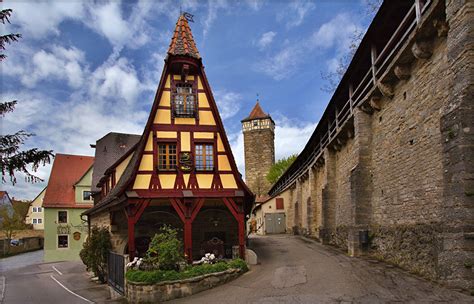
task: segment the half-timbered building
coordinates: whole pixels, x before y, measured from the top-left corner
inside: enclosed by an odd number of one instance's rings
[[[199,53],[186,18],[182,14],[177,21],[160,81],[146,126],[140,140],[105,171],[97,185],[100,189],[100,194],[94,207],[86,212],[89,218],[89,224],[109,227],[115,252],[128,253],[132,257],[144,254],[150,240],[162,225],[170,225],[180,229],[186,257],[190,261],[201,257],[204,253],[213,252],[222,257],[245,256],[245,217],[249,214],[254,197],[243,181],[236,165]]]

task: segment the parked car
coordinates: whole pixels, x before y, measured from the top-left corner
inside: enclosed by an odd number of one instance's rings
[[[18,246],[20,245],[20,241],[16,239],[12,239],[10,242],[10,245],[13,246]]]

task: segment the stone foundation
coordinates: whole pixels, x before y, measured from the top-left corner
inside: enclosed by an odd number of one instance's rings
[[[129,282],[126,282],[126,296],[130,304],[131,303],[157,303],[183,297],[189,296],[214,287],[221,285],[234,279],[244,272],[240,270],[236,269],[230,269],[222,272],[209,274],[189,279],[177,281],[170,281],[153,284]]]

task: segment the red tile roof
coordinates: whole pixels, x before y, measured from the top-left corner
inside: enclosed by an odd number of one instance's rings
[[[76,207],[74,184],[78,182],[81,177],[87,172],[93,164],[94,160],[94,157],[76,155],[56,154],[46,191],[43,202],[43,207],[61,207],[72,208]],[[82,204],[81,208],[85,208]]]
[[[272,118],[270,116],[270,115],[265,113],[262,109],[258,101],[257,102],[253,109],[247,118],[243,119],[242,122],[245,121],[256,119]]]
[[[192,33],[187,20],[182,14],[178,20],[176,24],[175,30],[170,44],[168,52],[169,55],[174,55],[189,56],[197,59],[201,58],[196,46]]]

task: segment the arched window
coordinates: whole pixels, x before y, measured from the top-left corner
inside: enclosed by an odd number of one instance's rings
[[[195,117],[196,102],[196,98],[191,84],[184,83],[180,83],[176,85],[176,90],[174,94],[174,100],[173,104],[175,117]]]

